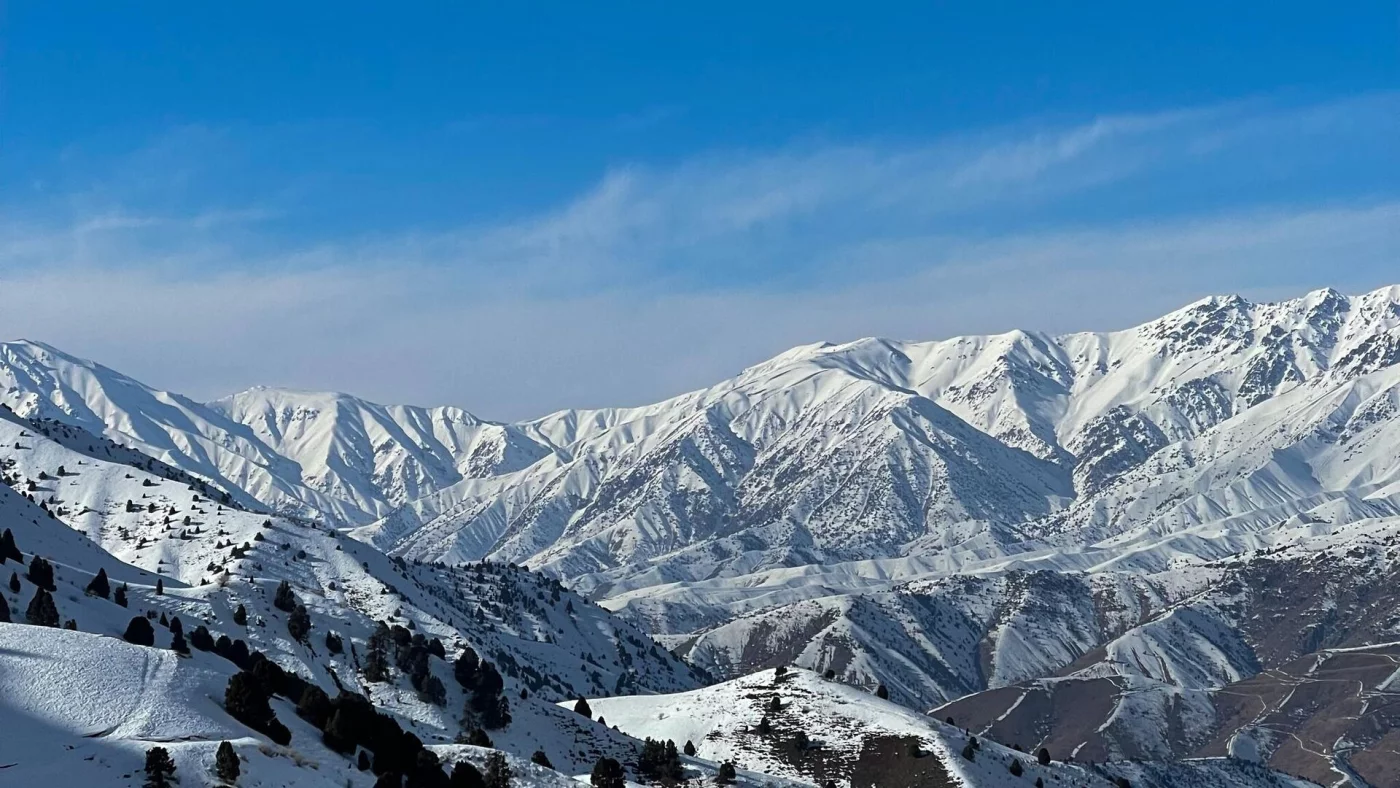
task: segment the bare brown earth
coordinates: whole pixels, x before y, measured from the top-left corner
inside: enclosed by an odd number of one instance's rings
[[[1231,742],[1240,734],[1260,742],[1263,762],[1274,769],[1328,786],[1350,772],[1376,787],[1400,787],[1400,677],[1393,689],[1388,683],[1400,673],[1400,644],[1377,647],[1313,653],[1209,693],[1216,720],[1207,737],[1188,741],[1171,727],[1181,722],[1173,715],[1160,735],[1176,758],[1232,755]],[[952,716],[958,724],[1002,742],[1028,743],[1028,750],[1044,746],[1056,757],[1095,762],[1109,758],[1136,757],[1112,727],[1106,725],[1124,689],[1112,679],[1070,679],[1042,681],[980,693],[941,707],[933,712],[938,718]]]
[[[932,755],[920,753],[918,740],[912,737],[883,736],[867,738],[851,773],[851,788],[953,788],[960,784],[952,779],[942,762]]]
[[[933,714],[1003,743],[1048,748],[1054,757],[1096,762],[1112,758],[1255,757],[1277,770],[1328,785],[1345,778],[1379,787],[1400,788],[1400,543],[1379,541],[1351,547],[1345,554],[1322,553],[1293,558],[1267,554],[1232,564],[1220,584],[1191,603],[1208,606],[1231,622],[1249,646],[1259,674],[1221,688],[1186,692],[1141,678],[1101,678],[1110,671],[1103,648],[1092,649],[1051,677],[973,694],[933,710]],[[1149,697],[1154,714],[1145,717],[1124,699]]]

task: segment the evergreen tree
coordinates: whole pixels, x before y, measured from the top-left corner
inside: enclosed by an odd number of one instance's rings
[[[1009,767],[1009,771],[1011,775],[1018,777],[1023,776],[1024,770],[1019,760],[1020,759],[1013,759]]]
[[[485,764],[486,768],[483,775],[485,788],[510,788],[510,783],[513,773],[503,753],[499,751],[492,751],[488,756]]]
[[[683,750],[686,755],[692,757],[696,755],[697,751],[696,747],[691,740],[687,740]]]
[[[0,535],[0,564],[3,564],[6,559],[11,559],[23,564],[23,559],[21,551],[17,548],[11,529],[7,528]]]
[[[673,784],[683,777],[678,753],[673,742],[663,742],[647,737],[644,742],[638,758],[637,769],[639,774],[651,780],[656,780],[666,784]]]
[[[233,613],[233,619],[236,624],[240,626],[247,626],[247,612],[245,606],[240,603]]]
[[[490,748],[495,745],[485,730],[480,727],[472,727],[466,734],[464,743],[474,746],[486,748]]]
[[[1047,748],[1042,747],[1037,752],[1037,762],[1042,766],[1050,765],[1051,759]]]
[[[100,597],[105,599],[110,597],[110,585],[104,568],[100,568],[95,577],[90,581],[85,590],[87,594]]]
[[[270,693],[262,680],[252,673],[245,670],[232,676],[225,690],[225,709],[231,716],[256,730],[263,730],[274,716],[269,704]]]
[[[341,637],[335,633],[328,631],[325,638],[325,645],[329,653],[334,654],[339,654],[343,652],[343,643]]]
[[[127,607],[128,605],[128,598],[127,594],[128,588],[124,582],[123,585],[117,588],[114,594],[114,602],[120,606]]]
[[[356,733],[352,719],[352,713],[348,707],[342,705],[335,708],[330,714],[329,718],[325,723],[323,731],[323,742],[332,750],[346,754],[354,751],[356,744]],[[305,692],[298,708],[298,714],[303,716],[301,707],[308,702]],[[367,759],[365,769],[369,765]],[[311,691],[309,686],[307,693]]]
[[[536,750],[531,757],[531,762],[546,768],[554,769],[546,753],[542,750]]]
[[[35,594],[28,606],[26,613],[26,624],[58,628],[60,622],[59,615],[51,594],[43,588],[36,588]]]
[[[51,592],[56,590],[52,565],[44,559],[36,555],[32,559],[27,572],[27,577],[34,585]]]
[[[366,657],[363,670],[366,680],[378,683],[387,682],[389,677],[388,649],[391,636],[388,627],[381,623],[368,640]]]
[[[445,648],[440,638],[435,637],[428,641],[427,647],[430,654],[442,660],[446,660],[446,655]]]
[[[144,616],[136,616],[131,619],[122,637],[128,642],[136,645],[149,646],[154,646],[155,640],[154,628]]]
[[[266,727],[263,731],[273,743],[284,746],[288,745],[291,740],[291,731],[274,716],[268,723]]]
[[[767,736],[771,731],[771,723],[768,717],[766,715],[762,716],[758,725],[758,734]]]
[[[296,606],[296,598],[288,581],[282,580],[279,584],[275,592],[273,603],[274,607],[285,612],[292,612]]]
[[[875,693],[878,698],[883,699],[889,699],[889,689],[883,684],[879,684]]]
[[[297,715],[319,729],[328,728],[328,721],[332,713],[331,701],[324,691],[314,684],[308,684],[302,694],[296,710]]]
[[[144,784],[146,788],[169,788],[175,781],[174,775],[176,767],[167,750],[161,747],[153,747],[147,751],[145,765],[146,780]]]
[[[11,615],[9,606],[3,595],[0,595],[0,623],[11,623]]]
[[[298,604],[288,618],[288,632],[297,642],[305,642],[311,628],[311,620],[306,608]]]
[[[737,770],[733,762],[726,760],[720,766],[717,773],[717,781],[721,784],[732,784],[737,778]]]
[[[467,718],[490,730],[500,729],[509,725],[511,720],[508,702],[504,694],[504,681],[500,674],[490,662],[482,662],[468,695],[465,712]]]
[[[971,743],[967,743],[961,751],[961,756],[966,760],[970,762],[975,761],[975,749]]]
[[[208,652],[215,650],[215,642],[211,634],[204,625],[199,625],[191,634],[189,639],[192,646],[197,649]]]
[[[480,662],[478,655],[471,647],[466,647],[454,663],[454,676],[460,685],[468,689],[475,686],[477,672]]]
[[[577,713],[589,718],[592,719],[591,709],[585,698],[580,697],[575,704],[573,710]]]
[[[228,784],[235,784],[241,772],[241,768],[238,756],[229,741],[222,741],[217,750],[215,762],[217,775],[219,779]]]
[[[463,760],[455,764],[449,778],[449,785],[453,788],[485,788],[485,781],[480,771],[469,761]]]
[[[9,587],[12,593],[19,593],[21,589],[21,585],[17,573],[12,572],[11,578],[9,582]]]
[[[179,654],[188,655],[190,650],[182,630],[172,627],[171,650]]]
[[[419,697],[424,701],[432,704],[441,707],[446,705],[446,690],[441,680],[434,676],[430,675],[421,681],[422,685],[419,692]]]
[[[595,763],[590,776],[590,782],[593,788],[625,788],[625,774],[621,765],[617,760],[607,757],[600,757]]]
[[[439,759],[435,753],[429,750],[421,749],[421,744],[413,765],[413,769],[408,778],[408,788],[449,788],[449,777],[443,773]]]
[[[155,590],[156,595],[163,595],[164,591],[163,578],[158,578]]]

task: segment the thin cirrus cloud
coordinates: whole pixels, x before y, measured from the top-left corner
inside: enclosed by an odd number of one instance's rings
[[[706,385],[795,344],[872,335],[923,338],[1024,328],[1057,331],[1123,328],[1210,293],[1230,291],[1268,299],[1326,285],[1357,291],[1400,279],[1400,196],[1375,186],[1397,163],[1382,143],[1398,130],[1396,96],[1380,94],[1292,108],[1256,102],[947,136],[919,143],[799,144],[777,152],[714,152],[668,167],[637,165],[615,169],[579,197],[539,215],[433,233],[382,232],[373,237],[271,238],[258,227],[281,210],[219,205],[215,194],[186,214],[148,214],[118,203],[77,216],[53,212],[0,224],[0,285],[9,295],[0,334],[42,339],[160,386],[208,399],[254,384],[340,389],[380,400],[459,404],[490,418],[517,419],[559,408],[638,404]]]

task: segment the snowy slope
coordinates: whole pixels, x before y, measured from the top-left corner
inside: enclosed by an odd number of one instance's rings
[[[166,650],[172,634],[157,624],[155,650],[116,642],[133,616],[180,617],[188,634],[198,625],[247,645],[334,696],[340,687],[363,694],[426,742],[452,755],[466,700],[447,660],[431,659],[430,670],[447,689],[442,706],[424,700],[396,668],[387,683],[371,683],[361,671],[368,638],[380,620],[442,641],[452,658],[466,645],[500,668],[514,720],[493,734],[496,745],[523,758],[542,748],[562,771],[586,773],[600,754],[632,759],[637,742],[557,710],[550,701],[587,694],[680,690],[699,686],[700,676],[638,631],[546,577],[503,565],[452,568],[393,561],[363,544],[315,525],[211,503],[200,489],[145,470],[130,454],[114,450],[122,462],[107,461],[101,440],[70,427],[5,416],[0,464],[7,485],[0,485],[0,526],[10,529],[26,563],[38,554],[53,564],[59,619],[73,620],[80,633],[14,624],[24,648],[0,649],[0,676],[39,681],[34,699],[17,694],[13,714],[42,716],[54,725],[44,736],[48,753],[62,753],[98,725],[87,706],[64,701],[70,668],[52,663],[51,652],[70,648],[69,638],[100,636],[102,652],[75,651],[76,658],[130,664],[129,676],[77,677],[82,686],[112,678],[111,692],[161,696],[126,716],[166,715],[183,734],[141,730],[117,738],[148,743],[190,739],[204,743],[175,756],[181,767],[205,768],[219,737],[241,739],[248,749],[266,752],[270,743],[246,728],[230,733],[217,704],[234,666],[224,658],[196,650],[187,659]],[[277,715],[294,730],[293,750],[276,755],[300,765],[346,761],[319,748],[319,736],[283,705]],[[289,636],[287,614],[273,606],[274,589],[285,579],[311,618],[311,636],[303,643]],[[20,623],[36,590],[22,565],[0,562],[15,573],[19,591],[0,586],[13,620]],[[125,774],[144,746],[102,743],[82,750],[101,753],[95,761]],[[128,606],[82,591],[101,568],[115,587],[127,584]],[[11,775],[45,774],[43,762],[25,759],[27,771],[0,769],[0,785]],[[332,632],[344,640],[344,651],[333,652],[324,639]],[[240,604],[248,610],[247,626],[232,620]],[[266,776],[266,785],[286,784],[284,776]],[[214,706],[186,705],[203,696]],[[340,766],[312,767],[335,774]]]
[[[51,522],[82,532],[119,559],[163,575],[169,585],[188,585],[206,597],[248,584],[258,606],[267,606],[267,584],[289,579],[314,612],[321,603],[335,619],[358,618],[367,630],[374,620],[409,620],[446,638],[470,637],[481,652],[570,652],[571,657],[549,657],[552,663],[568,664],[585,653],[609,655],[587,671],[571,667],[554,677],[559,692],[574,694],[600,689],[589,675],[596,672],[609,690],[625,675],[617,656],[623,650],[637,667],[628,680],[644,688],[654,679],[654,689],[680,688],[694,681],[686,668],[631,627],[545,578],[505,566],[450,569],[392,561],[365,545],[314,525],[215,504],[190,487],[126,464],[104,462],[71,449],[41,433],[48,425],[0,418],[0,458],[12,486],[26,494],[58,515]],[[248,545],[245,557],[233,558],[233,548]],[[529,598],[529,602],[497,604],[495,600]],[[649,675],[654,657],[663,673]]]
[[[294,732],[290,746],[271,745],[222,710],[223,688],[234,669],[224,661],[198,652],[186,659],[170,651],[131,645],[112,638],[15,624],[0,624],[0,726],[6,733],[0,753],[0,786],[135,786],[141,784],[146,749],[156,745],[169,750],[182,785],[215,785],[214,755],[221,741],[231,742],[240,758],[242,774],[237,785],[253,788],[334,788],[371,786],[376,778],[322,745],[318,732],[297,717],[288,703],[274,700],[275,712]],[[516,785],[564,788],[578,784],[564,775],[511,756]],[[482,764],[486,751],[471,746],[434,746],[443,764],[463,759]]]

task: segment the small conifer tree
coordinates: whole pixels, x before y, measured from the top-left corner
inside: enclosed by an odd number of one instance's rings
[[[26,622],[31,625],[57,628],[60,624],[60,618],[51,593],[47,590],[41,587],[35,589],[35,594],[26,611]]]
[[[104,568],[99,568],[98,572],[87,586],[85,590],[87,594],[100,597],[105,599],[110,597],[110,586],[107,575]]]
[[[146,776],[145,788],[168,788],[174,784],[176,767],[167,750],[162,747],[153,747],[146,752],[145,772]]]
[[[625,788],[625,774],[621,765],[617,760],[607,757],[600,757],[595,763],[590,776],[590,782],[593,788]]]
[[[241,772],[241,766],[237,755],[229,741],[222,741],[216,752],[216,774],[220,780],[231,785],[235,784]]]

